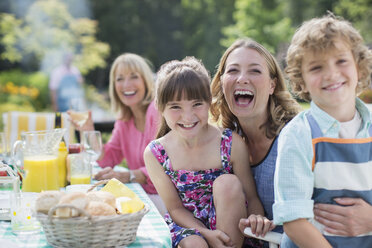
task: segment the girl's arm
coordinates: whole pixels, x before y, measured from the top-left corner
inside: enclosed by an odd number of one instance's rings
[[[248,203],[247,212],[248,210],[248,216],[251,214],[256,214],[264,216],[264,210],[257,193],[255,183],[252,174],[249,161],[249,157],[248,148],[241,137],[237,134],[233,132],[233,139],[231,153],[231,161],[233,168],[234,173],[239,179],[242,184]]]
[[[231,242],[229,237],[225,234],[220,231],[216,230],[213,231],[207,228],[204,224],[194,217],[193,213],[188,210],[184,207],[176,189],[173,183],[168,175],[166,175],[164,169],[154,156],[149,147],[147,146],[144,153],[144,159],[147,170],[150,177],[157,191],[164,203],[173,221],[178,225],[187,228],[194,228],[198,230],[207,240],[210,245],[215,244],[218,242],[225,244]]]
[[[302,248],[310,248],[314,247],[325,248],[333,248],[329,243],[314,225],[313,225],[305,219],[298,219],[293,221],[284,223],[284,231],[294,243],[298,246]]]
[[[231,154],[231,162],[233,167],[234,173],[237,176],[241,182],[245,193],[248,204],[247,209],[249,218],[245,219],[241,219],[239,227],[242,231],[246,227],[251,227],[254,234],[264,236],[267,232],[272,230],[275,226],[273,222],[264,217],[264,210],[260,200],[257,193],[255,184],[254,179],[252,175],[251,168],[249,162],[249,157],[248,148],[242,138],[237,134],[233,132],[233,138]]]

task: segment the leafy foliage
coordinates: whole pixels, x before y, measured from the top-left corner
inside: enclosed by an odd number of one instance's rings
[[[40,72],[29,73],[25,73],[19,70],[13,70],[0,73],[0,101],[1,105],[7,103],[11,104],[7,107],[7,111],[12,110],[20,110],[20,108],[25,107],[25,109],[35,111],[43,111],[49,102],[49,98],[48,79],[46,75]],[[14,105],[17,107],[9,108]]]
[[[282,2],[274,0],[267,0],[263,1],[259,0],[236,0],[234,16],[236,23],[223,29],[223,33],[225,34],[226,38],[222,40],[222,44],[227,47],[236,39],[242,37],[250,37],[263,45],[274,54],[278,46],[283,43],[288,42],[294,30],[291,26],[291,22],[290,18],[284,16],[284,12],[283,9],[285,5]]]
[[[352,22],[355,27],[360,31],[366,43],[372,43],[372,34],[370,24],[372,17],[372,0],[356,0],[352,1],[344,0],[340,0],[335,7],[335,13],[342,16]]]
[[[103,67],[106,65],[105,58],[109,52],[109,46],[102,42],[97,41],[95,37],[98,22],[84,18],[73,18],[68,11],[66,6],[61,0],[38,0],[33,3],[28,10],[24,19],[18,19],[12,14],[4,13],[0,15],[0,34],[2,37],[0,41],[4,47],[4,51],[1,56],[6,59],[12,62],[17,62],[25,59],[25,57],[30,56],[40,63],[44,72],[48,73],[61,62],[63,54],[67,51],[72,52],[75,56],[76,65],[83,74],[96,67]]]
[[[181,19],[182,17],[183,28],[182,39],[184,43],[184,56],[189,55],[193,55],[198,58],[203,60],[204,65],[213,73],[214,68],[218,64],[220,55],[222,55],[223,47],[219,41],[223,38],[222,27],[233,24],[233,21],[234,1],[216,0],[202,0],[198,1],[190,0],[182,0],[181,5],[183,9]]]

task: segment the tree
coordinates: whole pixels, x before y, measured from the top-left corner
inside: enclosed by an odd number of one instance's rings
[[[281,44],[288,42],[294,31],[291,25],[291,20],[287,17],[284,16],[284,5],[282,1],[274,0],[236,0],[236,3],[234,15],[234,19],[236,23],[227,27],[223,31],[225,37],[222,41],[222,44],[227,47],[237,38],[245,37],[249,37],[260,43],[273,53],[275,53]]]
[[[372,0],[356,0],[352,1],[344,0],[340,0],[335,6],[334,11],[335,9],[335,14],[339,15],[352,22],[353,26],[355,26],[360,32],[366,42],[372,44],[372,33],[370,27],[372,16]]]
[[[182,34],[184,45],[184,56],[188,55],[192,55],[202,60],[206,68],[210,70],[212,74],[224,49],[220,42],[223,37],[222,28],[229,25],[233,24],[233,19],[232,14],[235,9],[234,4],[235,1],[217,0],[201,0],[197,1],[193,0],[181,0],[182,8],[182,23],[183,27]]]
[[[84,74],[97,67],[104,67],[106,64],[105,59],[109,53],[109,46],[102,42],[97,41],[95,37],[98,23],[87,18],[73,18],[68,11],[67,7],[61,0],[36,0],[29,8],[24,19],[18,19],[12,14],[4,13],[0,15],[0,33],[1,37],[0,42],[4,48],[1,58],[14,62],[26,61],[30,57],[35,60],[44,72],[48,73],[56,66],[60,63],[62,57],[65,52],[72,52],[75,56],[75,64],[80,70]]]

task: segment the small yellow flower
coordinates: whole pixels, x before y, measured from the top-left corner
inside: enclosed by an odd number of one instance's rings
[[[35,99],[36,98],[37,98],[39,94],[39,90],[36,88],[31,88],[30,91],[30,96]]]
[[[20,87],[19,88],[19,93],[22,95],[26,95],[24,96],[29,95],[29,89],[27,87],[23,86],[22,86]]]

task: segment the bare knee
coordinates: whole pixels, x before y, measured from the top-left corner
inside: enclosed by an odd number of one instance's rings
[[[180,248],[194,248],[198,247],[203,248],[208,248],[208,245],[205,239],[200,236],[196,235],[191,235],[181,240],[178,246]]]
[[[244,198],[244,193],[242,185],[240,181],[236,175],[232,174],[225,174],[220,176],[216,179],[215,180],[213,184],[213,193],[214,199],[218,198],[220,196],[224,198],[225,199],[230,199],[232,200],[243,196]]]

